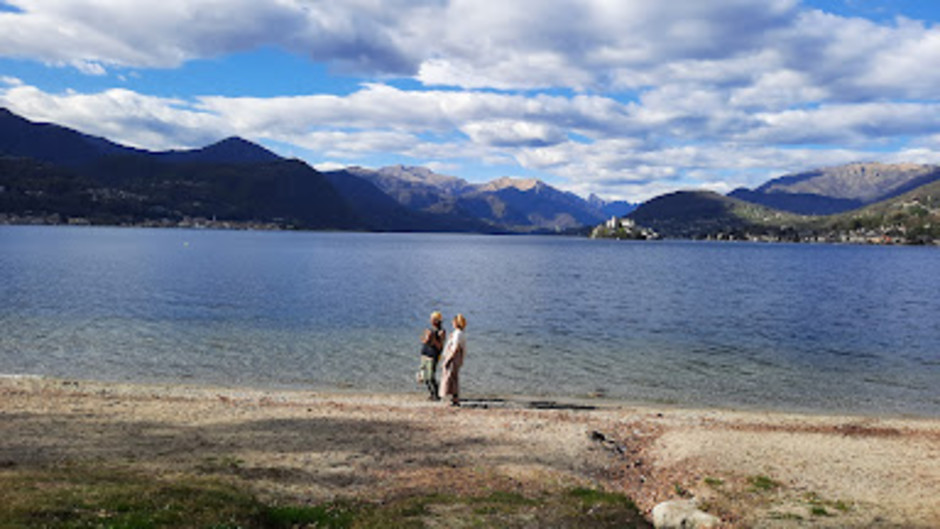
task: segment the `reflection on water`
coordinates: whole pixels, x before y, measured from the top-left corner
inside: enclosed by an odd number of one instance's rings
[[[940,253],[934,248],[732,244],[677,242],[635,243],[561,238],[415,234],[277,233],[47,227],[0,227],[0,372],[140,381],[188,381],[229,384],[412,391],[420,332],[431,309],[468,315],[470,340],[465,382],[467,392],[542,395],[604,395],[641,401],[938,415],[940,401]]]

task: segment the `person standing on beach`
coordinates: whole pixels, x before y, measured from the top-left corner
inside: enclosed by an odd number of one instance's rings
[[[439,400],[438,393],[438,384],[436,378],[437,367],[446,337],[446,331],[442,327],[442,314],[437,311],[433,311],[430,317],[430,323],[431,327],[425,330],[422,336],[421,361],[420,370],[420,377],[426,385],[430,393],[429,400]]]
[[[466,349],[466,338],[465,334],[466,318],[461,314],[457,314],[453,320],[454,332],[445,346],[442,358],[442,378],[440,388],[440,399],[450,395],[452,406],[459,406],[459,371],[464,361]]]

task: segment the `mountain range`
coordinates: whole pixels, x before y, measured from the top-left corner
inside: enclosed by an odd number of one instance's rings
[[[489,226],[499,226],[514,232],[557,231],[595,224],[609,216],[605,208],[619,204],[585,200],[572,193],[561,191],[539,180],[502,178],[483,184],[472,184],[461,178],[437,174],[426,168],[399,165],[376,170],[349,168],[345,172],[370,182],[405,207],[421,212],[443,216],[455,220],[482,222]]]
[[[204,225],[213,223],[318,229],[393,231],[452,231],[502,233],[556,232],[601,222],[614,209],[621,212],[635,206],[625,203],[581,198],[540,181],[503,178],[486,184],[472,184],[460,178],[437,174],[427,168],[398,166],[375,170],[356,167],[323,173],[297,159],[286,159],[252,142],[234,136],[199,149],[155,152],[130,147],[54,124],[33,122],[0,107],[0,221],[86,222],[108,224],[164,225],[191,225],[196,218]]]
[[[535,179],[502,178],[481,184],[437,173],[425,167],[394,166],[377,169],[354,167],[322,173],[299,159],[286,159],[248,140],[232,137],[198,149],[156,152],[130,147],[54,124],[33,122],[0,107],[0,223],[80,223],[158,226],[200,226],[388,231],[432,231],[498,233],[580,233],[609,218],[627,216],[639,227],[651,228],[663,237],[777,240],[934,243],[940,240],[940,165],[857,163],[782,176],[753,189],[737,189],[727,196],[705,191],[681,191],[657,197],[639,206],[625,202],[607,202],[593,195],[588,200]]]

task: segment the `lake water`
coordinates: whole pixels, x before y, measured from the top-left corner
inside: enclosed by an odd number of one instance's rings
[[[940,248],[723,243],[594,241],[576,238],[414,234],[255,232],[45,227],[0,227],[0,373],[146,382],[176,382],[320,389],[348,388],[385,392],[419,391],[414,382],[420,335],[431,309],[443,310],[446,319],[459,311],[468,316],[468,355],[462,378],[464,395],[584,396],[599,393],[612,398],[643,402],[835,412],[940,415]]]

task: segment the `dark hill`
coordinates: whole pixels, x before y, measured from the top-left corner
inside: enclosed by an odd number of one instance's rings
[[[178,150],[154,152],[124,146],[103,138],[85,134],[75,130],[55,124],[33,122],[15,114],[4,108],[0,108],[0,156],[6,156],[30,158],[59,165],[78,166],[93,162],[105,156],[155,156],[166,162],[240,163],[246,162],[269,162],[283,159],[274,153],[256,144],[238,137],[230,137],[205,147],[191,150]]]
[[[323,175],[302,161],[281,159],[265,162],[214,163],[201,161],[167,163],[158,157],[126,156],[104,158],[77,171],[86,178],[95,180],[106,189],[118,189],[139,197],[158,211],[168,211],[174,219],[182,216],[211,218],[244,222],[273,222],[305,229],[363,229],[365,225],[352,208]]]
[[[308,229],[362,229],[367,226],[347,202],[323,175],[301,161],[284,159],[262,147],[240,138],[230,138],[200,149],[158,153],[130,148],[58,125],[33,122],[0,108],[0,214],[22,217],[59,215],[65,219],[77,217],[99,223],[155,223],[169,225],[193,217],[246,223],[271,223]]]
[[[199,149],[179,151],[167,151],[156,154],[164,161],[177,162],[226,163],[243,163],[270,162],[281,160],[280,156],[254,143],[238,137],[231,137]]]
[[[57,214],[63,222],[73,218],[80,218],[96,224],[141,224],[174,225],[190,218],[214,219],[219,222],[237,222],[245,225],[270,224],[308,229],[366,229],[365,224],[325,177],[303,162],[292,160],[251,163],[167,163],[148,156],[110,156],[76,169],[72,169],[24,158],[0,158],[0,213],[24,217],[45,217]]]
[[[680,191],[657,197],[643,204],[627,216],[640,225],[654,230],[664,237],[673,238],[689,238],[693,239],[722,236],[734,236],[746,233],[763,233],[769,228],[773,230],[784,229],[799,220],[798,216],[781,212],[709,191]]]
[[[119,145],[103,138],[87,135],[68,128],[53,124],[32,122],[11,112],[4,108],[0,108],[0,156],[31,158],[53,164],[74,166],[90,162],[102,156],[113,155],[130,155],[144,152],[132,148]]]

